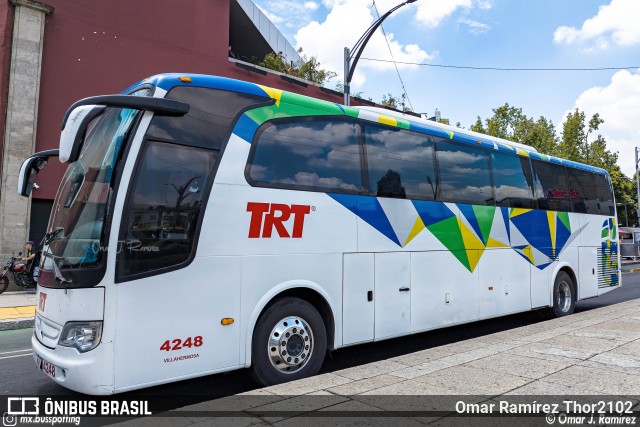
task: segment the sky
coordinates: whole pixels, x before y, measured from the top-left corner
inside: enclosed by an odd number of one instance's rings
[[[635,170],[634,148],[640,142],[640,0],[419,0],[396,11],[382,23],[387,39],[380,30],[371,38],[356,68],[352,82],[352,92],[362,92],[364,97],[379,101],[388,93],[399,96],[403,93],[401,77],[413,111],[433,115],[436,108],[453,124],[459,123],[467,129],[480,116],[483,120],[492,115],[492,110],[506,103],[522,109],[524,114],[536,119],[542,115],[553,122],[559,135],[565,114],[578,108],[590,116],[597,112],[605,122],[598,131],[606,140],[610,150],[619,152],[618,163],[626,175],[632,176]],[[339,75],[325,85],[331,88],[343,80],[343,49],[352,46],[378,16],[401,2],[394,0],[253,0],[296,48],[303,48],[304,55],[316,57],[325,68]],[[594,71],[512,71],[442,68],[433,65],[505,68],[631,68]],[[398,72],[391,61],[392,57],[397,62]]]

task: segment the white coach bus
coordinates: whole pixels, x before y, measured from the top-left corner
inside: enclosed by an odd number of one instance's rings
[[[610,178],[604,170],[540,154],[530,147],[380,109],[347,107],[250,83],[212,76],[165,74],[148,78],[119,95],[98,96],[77,101],[66,113],[59,150],[37,153],[23,163],[18,192],[28,197],[37,173],[54,154],[68,166],[55,199],[42,256],[33,344],[36,365],[61,386],[87,394],[110,394],[247,367],[261,384],[273,384],[316,374],[328,350],[544,307],[559,317],[573,313],[575,301],[597,296],[621,286],[615,206]]]

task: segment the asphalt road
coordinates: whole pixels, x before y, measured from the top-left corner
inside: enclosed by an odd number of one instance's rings
[[[321,372],[330,372],[405,354],[518,327],[542,321],[544,317],[538,312],[529,312],[460,326],[452,327],[405,337],[338,350],[333,352],[326,360]],[[31,355],[30,343],[31,329],[0,332],[0,394],[16,396],[33,395],[47,396],[52,395],[71,395],[75,394],[50,381],[42,372],[37,370]],[[213,399],[217,397],[245,392],[258,387],[251,379],[247,371],[242,370],[159,386],[144,390],[144,397],[165,397],[160,408],[154,406],[155,410],[168,410],[183,406]],[[577,303],[576,311],[584,311],[632,299],[640,298],[640,273],[623,273],[623,287],[600,297]],[[135,399],[135,392],[118,395],[122,399]]]

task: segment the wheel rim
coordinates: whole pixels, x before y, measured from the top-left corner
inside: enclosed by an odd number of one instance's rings
[[[295,316],[290,316],[279,321],[272,330],[269,337],[267,350],[270,361],[273,367],[282,373],[287,374],[292,374],[302,369],[308,362],[313,352],[313,332],[308,323],[302,318]]]
[[[557,305],[562,312],[568,312],[571,306],[572,301],[571,288],[569,284],[565,281],[559,282],[557,300]]]

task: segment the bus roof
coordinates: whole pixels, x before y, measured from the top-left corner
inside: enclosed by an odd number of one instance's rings
[[[540,153],[533,147],[523,144],[424,119],[379,107],[359,106],[344,106],[336,103],[244,81],[224,77],[189,73],[167,73],[152,76],[131,86],[128,90],[142,84],[151,84],[167,91],[176,86],[195,86],[239,92],[272,98],[276,100],[277,117],[317,115],[344,115],[408,130],[434,135],[464,143],[482,146],[488,149],[513,153],[522,156],[607,175],[604,169]]]
[[[360,106],[358,107],[354,107],[360,110],[366,110],[388,115],[398,118],[402,118],[409,121],[419,122],[426,126],[430,126],[457,134],[463,134],[478,139],[483,139],[495,142],[497,143],[509,145],[515,148],[519,148],[531,152],[539,152],[534,147],[514,141],[506,140],[472,131],[429,120],[400,112],[379,107]]]

